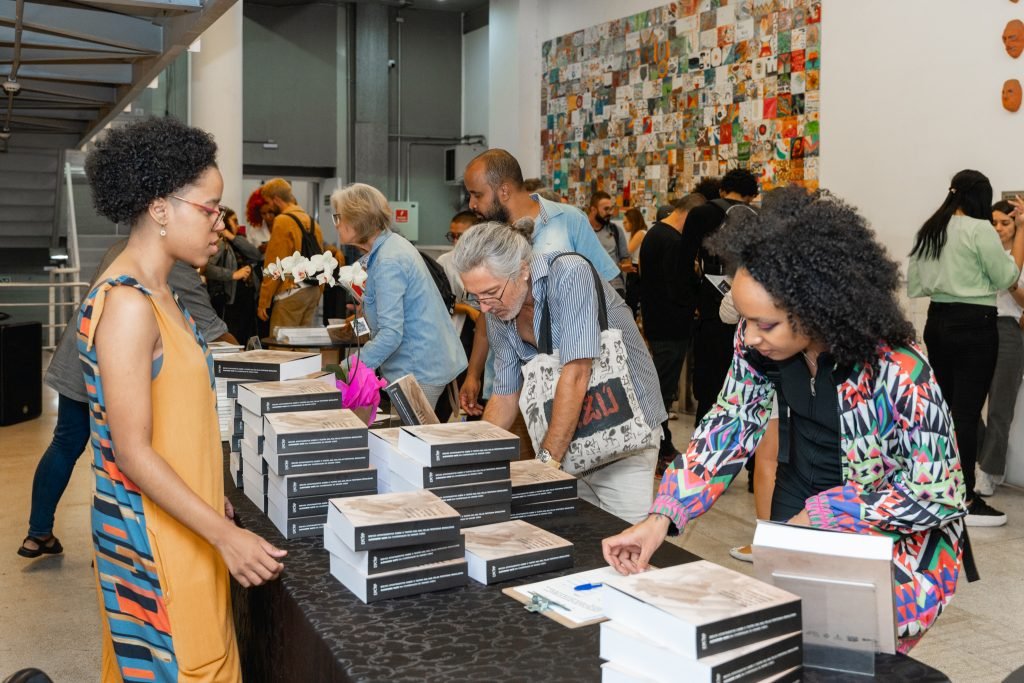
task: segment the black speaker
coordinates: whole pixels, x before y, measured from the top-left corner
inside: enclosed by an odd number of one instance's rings
[[[31,322],[12,324],[0,324],[0,427],[36,418],[41,414],[42,400],[42,377],[41,356],[42,352],[41,323]]]

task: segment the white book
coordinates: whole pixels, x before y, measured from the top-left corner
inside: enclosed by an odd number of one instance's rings
[[[464,559],[456,559],[368,576],[361,573],[342,559],[332,554],[330,558],[331,574],[363,602],[368,603],[380,600],[418,594],[462,586],[467,584],[466,563]]]
[[[320,515],[305,517],[289,517],[287,510],[275,504],[275,501],[268,498],[266,514],[271,521],[283,536],[288,539],[322,536],[326,515]]]
[[[522,577],[573,567],[573,545],[570,541],[519,519],[462,530],[466,543],[466,557],[470,578],[487,585]]]
[[[276,382],[254,382],[239,386],[237,401],[243,408],[260,415],[272,413],[333,409],[341,407],[341,393],[334,382],[330,382],[319,379],[299,379]]]
[[[338,408],[329,410],[313,410],[296,412],[272,413],[264,416],[264,454],[268,456],[329,451],[367,449],[368,429],[361,419],[350,410]]]
[[[338,536],[352,549],[358,551],[453,540],[459,536],[459,512],[429,491],[418,490],[413,492],[392,493],[331,499],[328,511],[328,523]]]
[[[378,468],[378,479],[381,484],[386,484],[390,478],[391,462],[399,451],[398,440],[400,428],[387,428],[383,429],[371,429],[368,433],[369,456],[372,465]]]
[[[255,350],[236,353],[214,359],[214,373],[217,377],[263,381],[279,381],[298,378],[321,370],[322,359],[319,353],[311,353],[269,350]]]
[[[734,649],[742,645],[801,630],[801,608],[799,596],[741,573],[707,561],[702,560],[631,575],[610,578],[604,584],[614,590],[604,591],[605,616],[623,626],[639,631],[653,642],[695,659]]]
[[[697,683],[716,683],[735,680],[760,681],[788,671],[802,664],[802,636],[799,631],[738,647],[732,650],[699,659],[695,659],[653,642],[640,633],[617,623],[614,619],[600,624],[600,657],[637,672],[641,677],[662,683],[675,683],[682,681]]]
[[[399,436],[399,447],[401,452],[427,467],[449,466],[487,462],[515,460],[519,458],[519,438],[514,434],[495,425],[481,421],[409,426],[402,427]]]
[[[251,435],[254,437],[264,435],[264,419],[262,415],[254,413],[243,408],[242,413],[242,417],[245,427],[244,433],[246,436]]]
[[[367,551],[352,551],[329,526],[325,526],[324,535],[324,548],[333,555],[337,556],[365,576],[455,559],[464,559],[465,543],[462,537],[448,541],[395,548],[383,548]]]

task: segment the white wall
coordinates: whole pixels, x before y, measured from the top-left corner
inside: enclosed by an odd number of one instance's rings
[[[489,49],[488,44],[489,28],[485,26],[463,35],[462,74],[462,111],[461,132],[462,136],[477,135],[486,135],[489,127]]]
[[[823,0],[820,183],[860,208],[896,259],[905,259],[917,229],[942,200],[950,177],[961,168],[976,168],[989,175],[997,194],[1004,189],[1024,188],[1024,169],[1015,151],[1024,132],[1024,110],[1012,115],[1001,109],[1001,86],[1005,79],[1024,76],[1024,57],[1014,62],[1003,52],[1001,33],[1009,18],[1024,18],[1024,7],[1007,2],[935,2],[931,0]],[[539,101],[542,42],[557,36],[665,4],[648,0],[564,0],[535,4],[522,10],[534,0],[496,0],[491,3],[491,144],[500,139],[519,158],[526,176],[538,175],[541,155]],[[504,34],[514,28],[520,33],[518,42]],[[495,124],[516,130],[514,135],[495,129]],[[518,54],[506,52],[518,45]]]

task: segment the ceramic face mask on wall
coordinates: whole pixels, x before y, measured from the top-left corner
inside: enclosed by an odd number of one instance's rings
[[[1007,23],[1002,37],[1007,54],[1016,60],[1024,51],[1024,23],[1020,20],[1016,19]]]
[[[1005,82],[1002,91],[1002,102],[1005,109],[1011,112],[1017,112],[1020,108],[1022,101],[1022,87],[1020,81],[1016,79],[1012,79]]]

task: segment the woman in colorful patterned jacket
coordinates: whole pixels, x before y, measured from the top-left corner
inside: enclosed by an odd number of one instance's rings
[[[761,213],[716,234],[713,245],[737,271],[733,285],[734,302],[742,317],[737,329],[734,359],[717,403],[697,427],[689,447],[666,472],[646,520],[603,542],[605,559],[622,574],[642,571],[669,532],[679,533],[688,521],[706,512],[736,476],[761,439],[775,394],[781,407],[779,460],[771,519],[853,533],[886,535],[894,539],[894,587],[900,651],[907,652],[933,623],[956,589],[964,542],[965,489],[949,411],[928,362],[913,341],[914,330],[901,311],[894,292],[899,285],[899,271],[854,209],[829,195],[788,188],[767,196]]]

